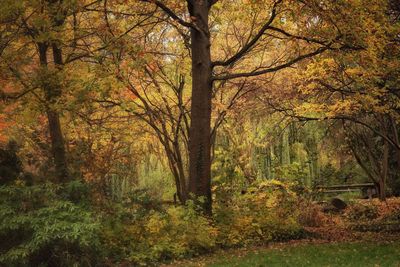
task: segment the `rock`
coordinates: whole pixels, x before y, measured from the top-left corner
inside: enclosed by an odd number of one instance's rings
[[[347,203],[342,200],[342,199],[335,197],[336,198],[332,198],[330,204],[338,210],[343,210],[347,207]]]

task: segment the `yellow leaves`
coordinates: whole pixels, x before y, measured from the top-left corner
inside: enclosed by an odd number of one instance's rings
[[[260,182],[258,186],[260,188],[272,186],[286,187],[286,184],[285,184],[281,181],[273,179],[272,180],[268,180]]]
[[[215,246],[215,240],[218,233],[217,229],[211,225],[207,218],[204,217],[195,211],[189,204],[187,207],[172,207],[167,209],[165,213],[153,212],[141,223],[144,223],[145,233],[137,233],[140,235],[144,235],[144,239],[152,246],[156,246],[155,251],[167,251],[178,256],[186,253],[192,249],[198,247],[198,248],[209,249]]]
[[[323,118],[327,110],[327,104],[323,103],[317,103],[307,102],[294,108],[294,113],[298,116],[308,117],[315,118]]]
[[[335,103],[329,107],[329,111],[327,111],[327,118],[334,117],[345,115],[351,115],[356,114],[360,111],[362,106],[359,103],[355,102],[351,99],[344,99],[346,100],[339,101]]]
[[[351,45],[360,46],[364,49],[355,50],[344,53],[331,51],[316,59],[308,65],[305,72],[299,74],[299,92],[306,101],[302,106],[295,108],[295,114],[322,117],[334,117],[342,115],[359,115],[364,112],[371,112],[383,114],[389,112],[391,108],[397,105],[390,92],[385,88],[396,88],[392,81],[396,75],[396,70],[399,69],[398,52],[391,44],[392,33],[396,31],[393,26],[388,20],[385,10],[386,1],[377,0],[366,3],[362,1],[348,1],[346,6],[336,8],[354,15],[343,20],[338,20],[339,26],[345,35],[343,41]]]
[[[158,233],[163,230],[163,229],[166,225],[167,221],[162,218],[159,214],[153,214],[148,221],[146,227],[149,232],[150,233],[154,234]]]
[[[351,76],[355,76],[360,77],[364,75],[364,70],[362,68],[358,67],[353,67],[355,68],[350,68],[346,69],[346,74],[350,75]]]
[[[244,245],[258,241],[268,241],[282,234],[289,233],[285,231],[296,230],[297,224],[294,210],[295,206],[293,202],[297,196],[289,189],[290,185],[276,180],[262,180],[253,184],[247,188],[246,193],[235,196],[231,199],[228,206],[222,205],[218,207],[218,198],[216,201],[216,214],[225,214],[225,217],[219,219],[217,225],[220,237],[222,243],[229,246],[239,244]]]
[[[305,76],[310,79],[311,78],[320,77],[325,75],[329,73],[337,67],[337,64],[334,58],[326,57],[328,58],[324,58],[317,61],[315,61],[307,66],[306,73],[304,73]]]

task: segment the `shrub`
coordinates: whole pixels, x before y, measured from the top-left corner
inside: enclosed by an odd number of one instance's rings
[[[48,265],[57,266],[88,265],[94,260],[95,250],[99,242],[97,235],[99,226],[92,213],[84,208],[61,197],[58,193],[61,187],[51,184],[45,184],[28,187],[24,186],[0,186],[0,249],[1,253],[0,263],[9,266],[29,266]]]
[[[115,214],[108,215],[108,219],[104,220],[102,235],[104,246],[108,248],[110,258],[114,258],[118,262],[126,261],[136,264],[142,264],[153,263],[157,261],[184,257],[194,255],[208,251],[214,248],[216,244],[217,231],[209,219],[201,215],[194,204],[189,200],[186,206],[172,206],[162,209],[158,207],[155,209],[148,209],[144,210],[140,205],[119,205],[119,210],[114,209]]]
[[[390,211],[381,218],[381,221],[387,223],[396,223],[400,224],[400,208],[394,209]]]
[[[9,141],[5,147],[0,147],[0,184],[6,184],[11,182],[15,180],[19,175],[22,170],[22,163],[20,159],[17,154],[18,150],[18,144],[14,141]]]
[[[347,218],[351,221],[355,222],[359,221],[376,219],[379,215],[377,206],[372,205],[368,205],[359,203],[355,203],[347,208],[345,213]]]
[[[230,199],[220,200],[216,200],[215,217],[217,226],[219,231],[218,242],[223,246],[238,246],[247,245],[251,243],[262,243],[273,240],[278,241],[301,237],[303,233],[301,228],[297,222],[297,215],[296,208],[297,196],[285,184],[272,180],[253,184],[241,193],[233,195]]]
[[[0,238],[6,242],[0,242],[0,265],[13,266],[29,266],[48,265],[55,266],[124,265],[142,265],[200,254],[211,250],[218,246],[239,246],[267,242],[273,240],[279,241],[301,237],[303,233],[298,223],[297,203],[299,198],[285,184],[275,181],[256,183],[246,188],[244,193],[230,188],[227,192],[239,192],[232,194],[218,194],[225,198],[216,200],[214,218],[205,217],[195,204],[202,201],[187,201],[186,206],[165,206],[151,198],[146,191],[137,191],[130,197],[118,202],[110,200],[103,202],[95,217],[92,211],[88,210],[89,198],[80,196],[89,194],[88,189],[84,184],[75,181],[63,187],[51,184],[46,184],[28,187],[24,186],[0,186]]]
[[[146,228],[148,234],[147,241],[151,247],[152,253],[155,257],[166,259],[176,257],[181,257],[187,255],[193,255],[208,251],[215,247],[215,244],[217,232],[216,228],[212,226],[210,220],[201,215],[192,201],[189,201],[186,207],[181,206],[168,208],[165,213],[154,213],[150,214]]]
[[[309,202],[310,201],[307,201],[301,205],[299,211],[298,220],[301,225],[311,227],[318,227],[323,226],[325,221],[326,221],[326,217],[322,211],[320,206]]]

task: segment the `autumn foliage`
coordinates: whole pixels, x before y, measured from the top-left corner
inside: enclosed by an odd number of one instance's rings
[[[116,1],[64,0],[4,0],[0,5],[0,192],[0,265],[106,265],[157,264],[164,261],[207,253],[217,249],[257,245],[273,242],[333,235],[353,238],[363,231],[386,233],[399,221],[397,199],[400,195],[400,7],[396,0],[309,0],[120,0]],[[329,203],[333,196],[349,205],[346,210],[337,210]]]

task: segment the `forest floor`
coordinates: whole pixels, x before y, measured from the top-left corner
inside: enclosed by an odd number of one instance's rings
[[[389,267],[393,266],[400,267],[400,233],[372,233],[352,234],[348,233],[343,235],[336,233],[328,238],[327,232],[324,231],[324,237],[289,241],[290,242],[271,243],[267,245],[233,249],[219,250],[212,254],[201,256],[195,258],[173,262],[163,267],[184,267],[207,266],[211,267],[224,266],[247,266],[251,267],[272,266],[361,266],[380,266]]]
[[[272,242],[263,246],[254,246],[242,248],[230,249],[219,249],[213,253],[189,259],[176,261],[162,266],[165,267],[182,267],[207,266],[211,267],[224,266],[323,266],[382,266],[389,267],[393,266],[400,267],[400,231],[359,231],[351,230],[348,224],[343,223],[343,214],[327,215],[322,227],[305,227],[309,237],[301,240],[293,240],[286,242]],[[390,210],[394,209],[398,210],[400,203],[400,198],[396,198],[388,201],[384,204],[375,202],[380,214],[387,214]]]

